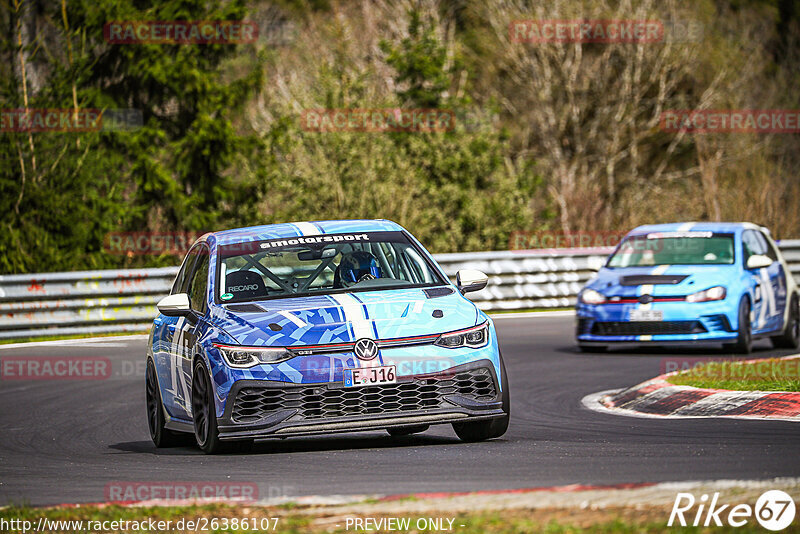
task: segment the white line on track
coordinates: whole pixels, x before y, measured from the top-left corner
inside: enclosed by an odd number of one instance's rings
[[[560,310],[558,311],[528,312],[512,313],[494,313],[489,312],[490,317],[494,320],[507,318],[511,319],[532,318],[567,317],[576,315],[574,310]]]
[[[13,343],[0,345],[0,350],[27,347],[50,346],[78,345],[90,343],[103,345],[105,347],[120,347],[127,346],[126,341],[144,339],[148,338],[149,334],[135,334],[133,335],[96,337],[47,341],[20,343]]]

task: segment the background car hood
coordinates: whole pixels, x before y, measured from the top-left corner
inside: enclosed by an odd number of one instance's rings
[[[215,306],[211,321],[233,337],[237,344],[259,346],[297,346],[354,341],[363,337],[382,339],[427,335],[450,331],[475,325],[478,313],[475,305],[454,291],[448,295],[430,298],[422,289],[399,289],[271,300]],[[433,310],[441,310],[442,318],[433,318]]]
[[[735,274],[736,265],[676,265],[665,267],[602,268],[593,279],[588,282],[586,287],[593,289],[607,296],[637,296],[641,294],[641,285],[622,285],[623,277],[641,276],[645,278],[652,275],[679,276],[686,276],[683,280],[676,284],[654,283],[650,294],[654,296],[679,296],[686,295],[718,285],[726,286],[726,280]],[[652,283],[645,280],[646,285]]]

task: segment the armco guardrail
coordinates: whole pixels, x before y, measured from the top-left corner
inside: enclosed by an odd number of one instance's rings
[[[90,271],[0,276],[0,339],[9,339],[56,335],[145,331],[156,314],[155,303],[168,292],[177,271],[177,267],[150,269]],[[610,249],[541,250],[442,254],[435,258],[453,280],[458,269],[469,268],[485,271],[491,278],[487,289],[469,295],[483,310],[507,310],[572,306],[581,287],[603,263]],[[779,244],[795,278],[800,282],[800,240],[785,240]]]

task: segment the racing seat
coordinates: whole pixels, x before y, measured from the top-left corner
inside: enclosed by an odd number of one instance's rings
[[[340,263],[335,270],[333,284],[335,288],[345,288],[365,280],[373,279],[382,277],[381,270],[374,255],[365,251],[355,251],[344,255]]]
[[[243,299],[250,299],[260,297],[266,297],[268,293],[267,289],[262,277],[253,271],[239,270],[227,274],[225,281],[226,283],[225,292],[233,294],[236,300]]]

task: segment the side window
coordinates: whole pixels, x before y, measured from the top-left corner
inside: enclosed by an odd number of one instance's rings
[[[763,242],[763,245],[766,251],[765,254],[774,262],[778,260],[778,256],[776,250],[767,238],[760,231],[758,234],[759,239]]]
[[[743,248],[743,261],[745,265],[750,256],[758,254],[766,254],[766,248],[763,242],[759,240],[759,237],[755,231],[751,230],[747,230],[742,234]]]
[[[207,307],[207,299],[206,301],[209,266],[209,255],[207,250],[204,246],[199,252],[194,271],[189,285],[188,294],[192,310],[202,314],[206,311]]]
[[[188,279],[191,274],[200,249],[202,247],[196,246],[189,251],[175,280],[170,294],[183,293],[187,292],[188,283]]]

